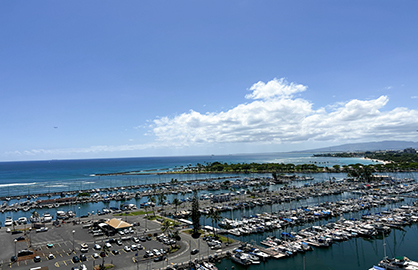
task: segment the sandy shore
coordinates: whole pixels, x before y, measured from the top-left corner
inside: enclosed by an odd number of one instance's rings
[[[361,158],[361,159],[374,161],[375,162],[381,163],[385,165],[391,163],[391,161],[386,161],[382,160],[372,159],[364,157]]]

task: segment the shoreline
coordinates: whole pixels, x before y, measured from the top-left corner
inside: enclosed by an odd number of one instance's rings
[[[360,159],[366,160],[370,160],[374,162],[378,162],[383,163],[383,165],[389,164],[393,162],[391,161],[387,161],[375,159],[373,159],[365,157],[361,157]]]

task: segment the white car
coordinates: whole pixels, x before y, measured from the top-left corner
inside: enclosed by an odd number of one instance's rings
[[[99,254],[97,253],[93,253],[92,257],[93,255],[93,258],[97,259],[95,258],[99,258]]]
[[[94,247],[95,250],[100,250],[101,248],[102,247],[98,244],[95,244]]]
[[[107,248],[111,248],[113,246],[109,243],[105,243],[105,245]]]
[[[51,260],[55,258],[55,256],[53,254],[49,254],[48,257],[49,260]]]
[[[128,246],[125,246],[124,249],[126,252],[130,252],[131,250],[132,249]]]

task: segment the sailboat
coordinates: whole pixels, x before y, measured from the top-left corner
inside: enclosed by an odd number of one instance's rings
[[[389,259],[386,255],[386,246],[384,234],[383,232],[384,259],[379,262],[378,266],[374,266],[368,270],[414,270],[418,269],[418,262],[413,261],[408,258],[404,256],[396,257],[392,259]]]

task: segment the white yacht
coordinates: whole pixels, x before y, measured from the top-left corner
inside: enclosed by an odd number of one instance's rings
[[[6,217],[4,225],[7,226],[12,226],[13,224],[13,219],[9,216],[7,217]]]
[[[44,222],[51,222],[52,220],[52,216],[48,213],[46,211],[46,214],[45,212],[41,218],[41,221]]]

